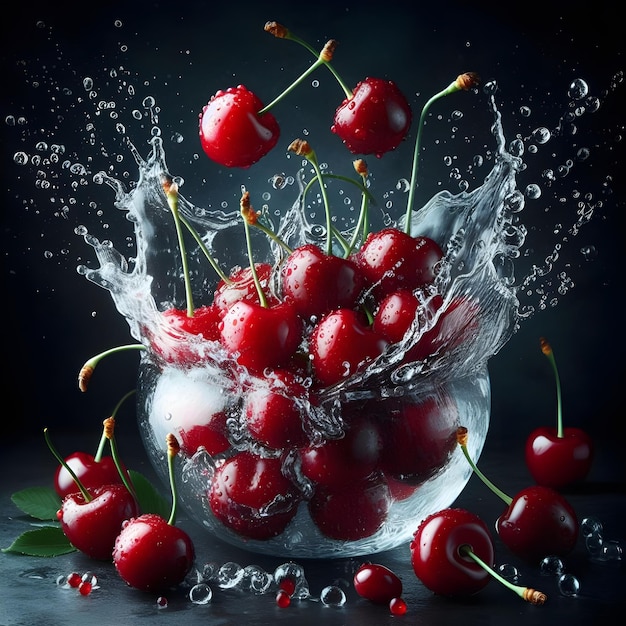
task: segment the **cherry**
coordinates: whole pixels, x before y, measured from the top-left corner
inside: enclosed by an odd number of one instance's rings
[[[330,385],[341,381],[357,372],[381,354],[388,344],[384,339],[363,323],[358,313],[351,309],[339,309],[328,314],[315,326],[310,339],[310,351],[314,373],[317,380],[324,385]]]
[[[406,333],[414,321],[418,308],[421,303],[419,298],[410,290],[399,290],[392,292],[383,298],[374,316],[372,327],[374,331],[378,333],[391,343],[398,343],[402,341]]]
[[[115,542],[112,555],[115,567],[121,578],[130,586],[146,592],[154,592],[168,589],[181,583],[189,572],[194,562],[195,552],[193,542],[186,532],[174,525],[177,507],[176,490],[173,467],[174,458],[180,451],[178,442],[172,433],[167,435],[167,456],[172,496],[172,509],[168,520],[156,514],[148,513],[130,519],[125,522]]]
[[[437,594],[447,596],[465,596],[475,594],[484,588],[493,577],[525,600],[533,604],[543,604],[547,598],[542,592],[512,584],[494,571],[491,566],[494,559],[494,548],[492,538],[484,521],[474,514],[464,509],[456,508],[448,508],[429,515],[421,522],[410,544],[411,562],[415,574],[427,588]]]
[[[213,304],[224,313],[236,302],[241,300],[261,304],[251,267],[237,267],[230,274],[227,281],[221,279],[215,291]],[[270,288],[273,268],[269,263],[255,263],[255,270],[260,284],[264,291],[268,304],[273,305],[279,302],[278,298],[272,296]]]
[[[300,450],[300,468],[303,475],[314,483],[329,488],[352,485],[367,478],[373,472],[377,465],[381,450],[381,435],[378,428],[371,420],[363,418],[359,420],[353,419],[347,428],[344,436],[338,439],[330,439],[320,444],[308,446]]]
[[[467,449],[467,429],[461,426],[457,432],[457,440],[465,456],[473,470],[486,485],[504,501],[507,507],[496,523],[496,529],[503,542],[513,553],[530,562],[537,562],[548,555],[563,556],[571,552],[577,541],[579,526],[575,511],[568,501],[558,492],[551,488],[535,485],[523,489],[512,498],[496,487],[476,466],[471,458]]]
[[[406,98],[393,81],[369,77],[358,83],[350,97],[346,98],[336,110],[331,131],[341,138],[352,153],[373,154],[379,157],[397,147],[407,135],[412,119],[411,108]]]
[[[539,427],[532,431],[527,439],[525,449],[525,458],[527,466],[535,482],[541,485],[557,489],[583,481],[586,477],[592,465],[594,450],[593,442],[590,436],[582,429],[573,427],[563,427],[561,391],[560,380],[552,348],[545,338],[540,338],[542,352],[548,357],[555,375],[557,394],[557,427]]]
[[[306,244],[293,251],[286,260],[281,270],[283,298],[292,303],[300,315],[305,318],[323,315],[336,308],[352,308],[356,303],[364,284],[364,280],[359,270],[351,260],[323,253],[316,245]]]
[[[122,481],[112,457],[108,456],[103,457],[98,460],[92,455],[85,452],[77,451],[65,458],[65,462],[72,470],[87,490],[105,485],[122,484]],[[54,480],[54,489],[61,498],[78,491],[75,480],[64,464],[60,464],[55,471]]]
[[[115,542],[124,522],[130,518],[139,515],[139,510],[136,500],[123,484],[98,486],[89,490],[87,498],[82,492],[71,493],[64,498],[60,509],[57,514],[62,530],[72,545],[80,551],[92,558],[100,560],[110,560]]]
[[[419,402],[411,399],[400,399],[384,400],[374,409],[377,415],[381,415],[382,452],[379,466],[387,475],[413,485],[417,485],[433,476],[445,465],[456,446],[456,430],[458,426],[458,413],[455,403],[447,396],[429,396]]]
[[[217,468],[208,494],[209,503],[214,516],[228,528],[243,536],[251,539],[266,540],[281,534],[296,514],[300,496],[298,490],[282,472],[282,461],[278,458],[265,458],[248,451],[242,451],[229,458]]]
[[[265,156],[277,143],[280,135],[280,129],[278,123],[272,114],[268,112],[258,115],[263,107],[263,102],[243,85],[223,90],[218,90],[203,109],[200,118],[200,140],[202,148],[210,159],[223,166],[247,168]]]
[[[389,488],[382,475],[378,474],[348,485],[341,485],[337,487],[327,487],[318,485],[308,505],[311,518],[318,528],[325,536],[342,541],[352,541],[372,536],[380,529],[386,520],[391,500]]]
[[[402,594],[403,587],[402,582],[398,576],[392,571],[383,565],[366,563],[360,566],[356,572],[353,579],[353,585],[358,595],[377,604],[388,604],[395,598],[399,598]]]
[[[372,287],[375,295],[380,300],[389,294],[400,289],[412,291],[433,282],[436,274],[436,265],[443,257],[443,252],[435,241],[427,237],[414,237],[396,228],[388,227],[376,232],[370,233],[361,248],[353,255],[353,259],[364,274],[367,281]]]
[[[298,402],[306,396],[306,389],[299,377],[289,369],[272,371],[264,378],[254,378],[250,389],[246,390],[243,402],[243,412],[248,430],[254,439],[266,446],[280,451],[285,448],[302,446],[309,442],[303,426],[301,408]]]
[[[430,515],[421,522],[410,544],[411,562],[415,574],[427,588],[437,594],[448,596],[471,595],[483,589],[490,581],[490,575],[470,559],[462,554],[459,549],[462,545],[469,545],[474,553],[480,556],[486,563],[492,563],[494,559],[494,547],[490,533],[484,521],[471,512],[457,508],[448,508]]]
[[[228,416],[225,411],[218,411],[213,413],[208,414],[205,423],[192,425],[187,428],[181,428],[179,433],[181,449],[187,456],[191,456],[196,453],[198,449],[203,448],[211,455],[213,456],[226,451],[230,447],[230,443],[225,433],[227,432],[227,420]]]

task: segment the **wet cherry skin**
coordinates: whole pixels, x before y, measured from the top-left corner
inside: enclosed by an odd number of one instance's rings
[[[589,473],[593,461],[594,447],[591,437],[583,429],[572,427],[564,427],[563,436],[559,438],[556,427],[541,427],[534,430],[527,439],[525,449],[525,458],[527,466],[533,478],[537,484],[558,489],[582,482]]]
[[[124,485],[117,484],[101,486],[87,490],[92,499],[87,501],[81,492],[71,493],[64,498],[57,514],[62,530],[72,545],[77,549],[92,558],[100,560],[110,560],[116,539],[125,521],[139,514],[137,502]]]
[[[508,507],[496,522],[496,529],[502,541],[513,553],[530,562],[537,563],[547,555],[565,556],[573,549],[577,541],[579,526],[575,511],[563,496],[551,488],[535,485],[526,488],[517,493]]]
[[[447,508],[425,518],[416,531],[410,544],[411,562],[415,574],[427,588],[437,594],[447,596],[461,596],[474,594],[484,588],[491,579],[491,575],[467,556],[462,555],[460,548],[467,544],[476,555],[489,565],[493,564],[494,548],[490,533],[484,521],[474,514],[466,510],[457,508]]]
[[[395,598],[399,598],[402,594],[403,586],[399,577],[392,571],[383,565],[367,563],[360,566],[356,572],[353,579],[353,584],[356,591],[360,596],[377,604],[388,604]]]
[[[223,166],[248,168],[268,153],[276,144],[280,135],[279,125],[271,113],[257,114],[263,107],[261,100],[244,86],[240,85],[223,90],[218,90],[201,112],[199,126],[200,142],[204,151],[210,159]]]
[[[78,451],[66,457],[65,461],[75,473],[84,487],[89,491],[94,488],[112,484],[122,484],[121,478],[113,460],[110,456],[102,457],[99,461],[95,460],[94,456],[87,453]],[[54,488],[58,495],[62,498],[79,490],[73,478],[63,465],[59,465],[55,471],[54,480]]]
[[[116,569],[123,580],[130,586],[146,592],[164,591],[181,583],[192,567],[195,556],[194,544],[188,534],[180,528],[167,522],[164,518],[156,514],[148,513],[130,519],[125,523],[115,542],[113,553],[113,561]]]
[[[357,84],[350,98],[346,98],[336,110],[331,131],[341,138],[350,151],[355,154],[372,154],[378,157],[396,148],[407,135],[412,119],[411,108],[406,98],[394,82],[377,78],[368,77]]]
[[[219,309],[224,315],[234,303],[242,300],[261,304],[250,266],[245,267],[238,267],[232,271],[228,277],[228,282],[220,280],[214,293],[213,305]],[[269,305],[279,304],[279,300],[272,294],[270,282],[273,270],[272,264],[267,263],[255,263],[255,271]]]

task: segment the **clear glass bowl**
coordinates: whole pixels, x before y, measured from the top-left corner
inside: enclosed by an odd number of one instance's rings
[[[212,362],[183,367],[156,362],[147,352],[141,361],[139,377],[139,424],[149,458],[167,485],[166,434],[173,433],[182,445],[176,464],[176,477],[180,501],[192,518],[218,538],[252,552],[295,558],[337,558],[373,554],[408,542],[424,517],[452,504],[471,477],[471,470],[456,442],[456,427],[465,425],[471,434],[467,448],[477,460],[487,435],[490,413],[490,383],[486,366],[469,376],[433,385],[427,381],[411,390],[379,384],[314,397],[308,393],[295,397],[290,387],[275,384],[269,389],[267,380],[236,376]],[[250,420],[254,399],[267,398],[268,389],[279,396],[278,402],[295,409],[305,435],[290,428],[286,417],[282,432],[284,446],[271,448],[251,431]]]

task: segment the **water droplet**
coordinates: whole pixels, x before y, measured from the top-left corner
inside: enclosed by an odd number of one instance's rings
[[[601,554],[604,560],[611,561],[618,561],[622,560],[623,552],[623,548],[621,544],[618,540],[610,540],[605,542],[602,548]]]
[[[211,587],[205,583],[201,583],[195,584],[190,590],[188,596],[190,601],[195,604],[202,605],[208,604],[212,599],[213,593]]]
[[[519,573],[518,568],[511,564],[505,563],[498,567],[498,572],[502,577],[511,582],[517,582],[519,579]]]
[[[21,165],[25,165],[28,163],[29,159],[28,155],[24,152],[23,151],[19,151],[14,154],[14,155],[13,159],[16,164]]]
[[[163,596],[159,596],[156,600],[156,603],[157,609],[161,610],[162,609],[166,609],[168,606],[168,602],[167,598]]]
[[[522,106],[521,106],[519,110],[521,115],[524,117],[529,117],[531,114],[531,108],[528,106],[524,105]]]
[[[549,555],[542,560],[540,564],[540,574],[548,576],[561,575],[564,571],[564,565],[562,560],[557,556],[553,555]]]
[[[227,562],[220,567],[216,575],[216,580],[220,587],[224,589],[234,588],[240,584],[244,576],[244,570],[240,565],[234,562]]]
[[[396,616],[405,615],[407,611],[407,605],[403,598],[394,598],[389,602],[389,607],[391,614]]]
[[[89,77],[85,77],[83,80],[83,86],[86,92],[87,91],[91,91],[93,87],[93,79]]]
[[[537,184],[531,183],[526,187],[525,192],[525,196],[530,199],[538,199],[541,195],[541,188]]]
[[[586,260],[591,260],[596,258],[597,256],[597,249],[592,245],[586,245],[588,246],[583,246],[580,250],[581,253]]]
[[[539,127],[533,131],[532,136],[535,141],[539,144],[544,144],[550,140],[551,134],[549,130],[545,127]]]
[[[587,83],[582,79],[575,79],[570,85],[568,92],[569,97],[575,100],[580,100],[588,95],[589,88]]]
[[[603,530],[602,522],[596,517],[590,516],[585,518],[581,521],[580,528],[580,532],[583,537],[588,537],[595,534],[601,534]]]
[[[346,596],[343,590],[339,587],[335,585],[329,585],[322,589],[320,596],[320,600],[324,606],[341,607],[346,603]]]
[[[574,575],[570,574],[562,574],[558,580],[558,587],[561,594],[565,596],[572,597],[578,595],[580,588],[580,582]]]

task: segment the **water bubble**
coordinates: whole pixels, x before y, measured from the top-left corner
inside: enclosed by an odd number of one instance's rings
[[[463,115],[462,111],[456,110],[451,113],[451,120],[456,121],[462,119]]]
[[[521,106],[519,110],[520,114],[524,117],[529,117],[531,114],[531,108],[528,106],[524,105],[522,106]]]
[[[86,91],[90,92],[93,88],[93,79],[89,77],[85,77],[83,80],[83,86],[85,90]]]
[[[525,189],[525,196],[530,199],[538,199],[541,195],[541,188],[537,184],[531,183]]]
[[[577,160],[581,161],[585,161],[590,155],[590,151],[587,147],[582,147],[577,151],[576,156]]]
[[[587,551],[592,559],[601,559],[602,555],[604,541],[602,535],[598,531],[593,533],[585,536],[585,544]]]
[[[564,563],[558,556],[554,555],[549,555],[544,558],[540,563],[540,573],[543,575],[550,575],[548,576],[561,575],[564,571]]]
[[[184,137],[179,133],[177,132],[172,134],[171,138],[170,138],[172,143],[180,144],[184,141]]]
[[[504,199],[504,207],[511,213],[515,213],[519,212],[523,210],[525,204],[525,200],[523,194],[519,190],[515,190],[515,191],[507,195]]]
[[[410,188],[410,183],[406,178],[402,178],[397,181],[396,186],[396,190],[403,192],[408,192]]]
[[[249,565],[244,568],[244,580],[246,585],[252,593],[260,595],[267,593],[270,589],[274,581],[272,576],[262,568],[256,565]]]
[[[496,81],[489,81],[484,84],[483,89],[483,93],[488,96],[493,95],[497,92],[498,87]]]
[[[212,599],[213,593],[211,587],[205,583],[200,582],[194,585],[189,591],[188,597],[191,602],[198,605],[204,605],[209,603]]]
[[[510,154],[517,157],[521,157],[524,152],[524,143],[521,139],[517,138],[510,143],[509,150]]]
[[[299,564],[290,561],[279,565],[275,570],[273,576],[276,583],[279,586],[286,581],[293,581],[294,587],[293,596],[297,598],[302,599],[309,597],[309,586],[305,575],[304,568]]]
[[[533,131],[532,136],[535,141],[539,144],[544,144],[549,141],[551,135],[550,130],[545,127],[539,127]]]
[[[580,100],[588,95],[589,88],[587,83],[582,79],[576,79],[569,85],[568,96],[575,100]]]
[[[14,154],[13,159],[16,164],[21,165],[25,165],[28,163],[29,159],[28,155],[24,152],[23,151],[19,151]]]
[[[343,590],[339,587],[335,585],[330,585],[323,588],[320,594],[320,600],[324,606],[341,607],[346,603],[346,596]]]
[[[603,530],[602,522],[596,517],[592,516],[589,516],[584,518],[581,522],[580,527],[580,532],[583,537],[587,537],[591,536],[595,534],[601,534]]]
[[[498,572],[502,577],[511,582],[517,582],[519,579],[519,573],[518,568],[511,564],[505,563],[498,567]]]
[[[586,245],[588,246],[583,246],[580,250],[581,253],[585,259],[586,260],[591,260],[597,257],[597,249],[592,245]]]
[[[228,589],[233,588],[239,585],[243,579],[244,575],[244,570],[240,565],[234,562],[225,562],[219,569],[216,575],[216,580],[220,587],[224,589]]]
[[[16,124],[16,120],[14,116],[12,115],[7,115],[5,118],[5,123],[9,126],[15,126]]]
[[[142,118],[142,113],[138,110],[134,109],[131,113],[134,119],[139,120]]]
[[[572,597],[578,595],[580,588],[580,582],[574,575],[570,574],[562,574],[558,580],[558,587],[561,594],[565,596]]]
[[[158,610],[166,609],[168,606],[168,602],[167,598],[163,596],[159,596],[156,600],[156,605]]]
[[[620,542],[616,540],[610,540],[606,541],[602,547],[601,555],[604,560],[611,561],[618,561],[622,560],[623,552],[623,548]]]

